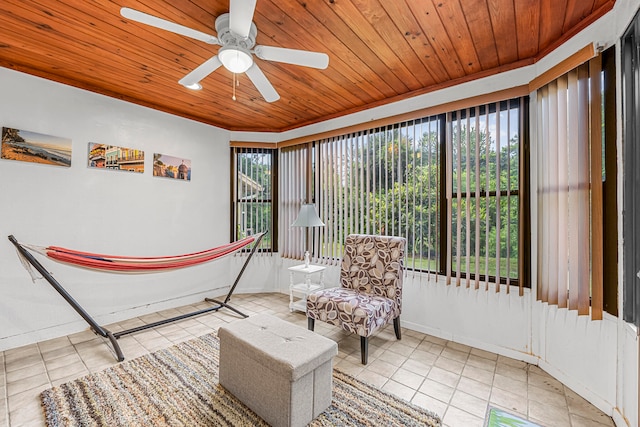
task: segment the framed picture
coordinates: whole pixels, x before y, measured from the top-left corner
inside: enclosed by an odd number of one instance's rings
[[[67,167],[71,167],[71,161],[72,143],[71,139],[22,130],[13,128],[3,127],[2,130],[1,153],[1,158],[4,159]]]
[[[89,142],[88,151],[88,167],[94,168],[144,173],[144,151],[111,145],[94,143]]]
[[[191,160],[170,156],[158,153],[154,153],[153,174],[155,176],[170,178],[181,180],[190,181],[191,177]]]

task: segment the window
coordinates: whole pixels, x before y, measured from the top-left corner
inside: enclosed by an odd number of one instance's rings
[[[407,237],[407,267],[418,270],[436,271],[440,269],[440,246],[442,207],[440,189],[442,182],[440,171],[444,116],[435,116],[317,142],[317,157],[315,161],[316,201],[320,215],[327,224],[322,235],[322,257],[336,259],[342,255],[342,244],[349,233],[383,234]]]
[[[277,180],[276,149],[248,148],[232,148],[232,186],[231,190],[232,198],[232,241],[238,240],[247,236],[261,232],[269,232],[262,240],[259,250],[264,251],[277,251],[277,240],[272,236],[277,235],[274,219],[277,215],[277,188],[274,184]]]
[[[522,133],[525,99],[520,98],[329,138],[281,150],[282,177],[281,186],[289,195],[280,204],[284,217],[283,230],[296,216],[300,198],[313,202],[326,226],[315,230],[311,245],[318,262],[334,263],[341,258],[343,241],[349,233],[385,234],[407,237],[406,267],[412,270],[445,275],[466,286],[488,286],[489,281],[507,284],[523,284],[518,275],[522,244],[520,213],[522,209]],[[301,257],[299,238],[283,232],[283,256],[297,258]]]
[[[482,280],[486,288],[500,277],[500,282],[508,284],[518,279],[520,158],[521,110],[521,99],[515,99],[476,107],[451,113],[448,121],[449,131],[448,156],[450,169],[447,196],[449,206],[448,235],[450,261],[448,276],[455,275],[457,284],[464,280],[467,286],[480,287]]]

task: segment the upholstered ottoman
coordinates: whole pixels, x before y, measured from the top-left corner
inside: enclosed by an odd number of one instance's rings
[[[218,334],[220,342],[219,383],[271,425],[275,427],[284,426],[305,426],[332,404],[332,359],[337,353],[337,344],[332,340],[273,316],[264,314],[258,314],[219,328]]]

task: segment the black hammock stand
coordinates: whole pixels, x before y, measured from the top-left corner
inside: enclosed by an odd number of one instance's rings
[[[244,272],[249,262],[259,246],[262,239],[267,232],[258,235],[255,240],[248,256],[223,301],[211,298],[205,298],[205,301],[214,303],[214,306],[184,314],[114,333],[99,325],[34,256],[22,245],[17,241],[13,235],[9,235],[8,238],[15,246],[19,252],[68,303],[89,325],[95,333],[105,338],[108,338],[112,345],[116,354],[116,359],[121,363],[125,358],[117,340],[123,336],[177,321],[226,308],[246,318],[249,316],[229,304],[230,299]]]

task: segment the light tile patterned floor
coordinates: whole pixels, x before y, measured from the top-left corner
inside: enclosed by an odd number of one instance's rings
[[[601,427],[614,425],[611,419],[561,383],[536,366],[406,329],[400,342],[395,339],[392,327],[388,327],[370,340],[369,364],[364,367],[360,362],[359,338],[317,321],[316,331],[338,342],[340,351],[334,362],[335,366],[371,384],[439,414],[447,427],[482,427],[489,405],[501,408],[547,427]],[[105,340],[89,331],[0,352],[0,427],[41,426],[45,423],[38,395],[42,390],[106,368],[116,363],[111,347]],[[218,311],[126,336],[119,340],[124,356],[129,359],[205,334],[239,317],[228,309]],[[248,314],[263,312],[270,313],[306,328],[306,317],[300,312],[291,313],[288,308],[288,296],[281,294],[251,294],[234,296],[233,305]],[[113,332],[207,307],[206,303],[156,313],[107,326]]]

